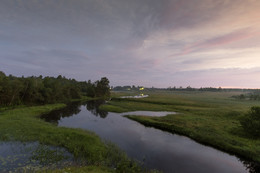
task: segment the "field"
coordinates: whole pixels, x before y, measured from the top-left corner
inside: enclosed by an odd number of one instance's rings
[[[120,170],[127,170],[130,172],[137,172],[142,170],[136,164],[136,163],[127,158],[126,154],[121,151],[115,146],[113,144],[105,143],[98,136],[91,132],[85,130],[61,127],[58,127],[39,118],[39,115],[49,112],[55,109],[59,109],[65,106],[64,104],[51,104],[53,105],[48,105],[27,107],[23,106],[12,109],[9,108],[5,110],[3,108],[0,113],[0,141],[15,141],[30,142],[37,141],[41,144],[62,147],[68,150],[74,157],[80,161],[79,164],[80,166],[65,168],[62,170],[51,170],[47,171],[47,167],[40,171],[52,172],[82,172],[86,171],[91,172],[115,172],[115,167],[120,173]]]
[[[187,136],[203,144],[212,146],[226,152],[259,162],[260,162],[260,140],[249,137],[244,131],[239,122],[240,118],[249,110],[251,106],[260,106],[260,101],[241,100],[235,99],[232,96],[241,94],[241,92],[232,92],[228,91],[214,92],[186,91],[165,91],[147,91],[142,93],[150,95],[146,98],[132,99],[125,99],[119,98],[119,96],[126,95],[134,95],[137,93],[127,92],[114,92],[112,100],[105,105],[102,106],[102,109],[115,112],[121,112],[139,110],[166,111],[175,111],[177,114],[168,115],[164,117],[154,117],[129,115],[126,117],[139,122],[147,126],[150,126],[167,131]]]
[[[251,138],[248,134],[245,133],[239,122],[240,118],[253,106],[260,106],[260,101],[241,100],[233,98],[232,96],[241,94],[241,92],[225,92],[227,91],[215,92],[183,91],[168,91],[163,90],[159,91],[143,91],[150,97],[135,99],[123,99],[118,97],[125,95],[135,95],[139,93],[135,92],[113,92],[111,100],[104,105],[101,105],[101,109],[113,112],[123,112],[139,110],[164,111],[174,111],[178,113],[162,117],[154,117],[127,115],[128,118],[140,122],[146,126],[150,126],[174,133],[176,133],[187,136],[199,142],[242,157],[243,158],[260,162],[260,140]],[[105,143],[95,134],[86,130],[58,127],[53,124],[43,121],[38,116],[55,109],[59,109],[65,106],[64,104],[51,104],[53,105],[33,106],[29,107],[25,106],[21,106],[14,108],[0,109],[0,141],[37,141],[41,144],[62,147],[68,150],[76,158],[80,159],[88,164],[82,167],[76,166],[72,166],[58,170],[46,170],[46,172],[83,172],[87,171],[92,172],[118,172],[128,170],[128,172],[143,172],[140,168],[115,146],[111,144]]]

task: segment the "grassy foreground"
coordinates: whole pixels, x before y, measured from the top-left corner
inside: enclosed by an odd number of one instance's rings
[[[191,92],[179,91],[158,91],[156,92],[148,92],[144,94],[149,94],[149,97],[140,99],[121,99],[117,97],[122,95],[122,93],[114,93],[115,98],[106,105],[102,106],[102,108],[108,111],[120,112],[140,110],[165,111],[176,111],[178,114],[169,115],[162,117],[135,116],[131,115],[126,116],[131,119],[139,122],[147,126],[150,126],[167,131],[184,135],[189,137],[201,143],[212,146],[221,150],[260,162],[260,140],[250,138],[243,130],[240,124],[239,119],[249,110],[251,106],[260,106],[260,101],[236,100],[230,97],[241,93],[229,92],[201,92],[195,91]]]
[[[64,168],[63,171],[70,172],[82,172],[86,171],[93,172],[116,172],[123,172],[123,170],[127,170],[129,172],[140,172],[141,170],[134,162],[129,160],[126,155],[113,145],[103,143],[99,137],[93,133],[84,130],[61,127],[58,127],[53,124],[45,122],[39,118],[39,115],[55,109],[59,109],[65,106],[64,104],[53,104],[55,105],[50,105],[27,107],[22,107],[14,109],[5,110],[0,112],[0,141],[38,141],[42,144],[64,147],[77,158],[81,159],[89,166],[81,167]],[[54,170],[54,172],[59,172],[59,170]]]

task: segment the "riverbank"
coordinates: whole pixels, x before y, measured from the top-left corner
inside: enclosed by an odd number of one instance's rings
[[[230,97],[239,93],[232,92],[148,92],[144,94],[149,94],[149,97],[140,99],[123,99],[117,98],[117,94],[113,94],[115,98],[106,105],[102,106],[102,109],[109,111],[119,112],[126,111],[146,110],[159,111],[175,111],[179,114],[168,115],[164,117],[159,117],[137,116],[129,115],[126,117],[139,122],[146,126],[150,126],[167,131],[187,136],[201,143],[212,146],[226,152],[240,156],[255,161],[260,162],[260,140],[255,140],[248,137],[244,132],[240,125],[239,120],[242,115],[249,110],[251,106],[259,106],[260,103],[256,101],[247,101],[236,100]]]
[[[139,172],[142,170],[122,152],[118,148],[111,144],[104,143],[98,136],[91,132],[85,130],[61,127],[58,127],[39,118],[40,115],[56,109],[60,109],[66,106],[65,104],[53,104],[51,105],[25,107],[23,106],[12,109],[5,110],[0,112],[0,141],[15,141],[30,142],[37,141],[42,144],[61,147],[67,149],[77,159],[79,159],[88,166],[80,165],[84,168],[78,166],[79,170],[92,169],[92,172],[100,172],[100,170],[107,172],[115,172],[115,170],[128,170],[131,172]],[[72,172],[78,172],[77,167],[73,167]]]

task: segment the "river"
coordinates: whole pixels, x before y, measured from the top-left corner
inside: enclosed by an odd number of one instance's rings
[[[259,170],[259,165],[252,162],[244,161],[237,157],[198,143],[184,136],[173,134],[153,128],[146,127],[137,122],[128,119],[122,116],[127,114],[156,115],[162,116],[171,113],[163,112],[152,112],[148,111],[142,112],[118,113],[113,113],[100,110],[99,105],[105,103],[102,101],[90,101],[84,104],[72,103],[62,110],[54,111],[48,114],[42,116],[46,121],[54,123],[59,126],[86,129],[94,132],[105,140],[110,141],[126,152],[129,157],[139,161],[147,168],[160,170],[166,173],[176,172],[181,173],[195,172],[228,173],[232,172],[241,173],[248,172],[253,173]]]

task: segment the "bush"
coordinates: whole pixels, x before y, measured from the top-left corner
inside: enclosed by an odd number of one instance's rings
[[[256,137],[260,137],[260,107],[254,106],[250,108],[250,110],[240,121],[241,124],[245,131],[251,136]]]

